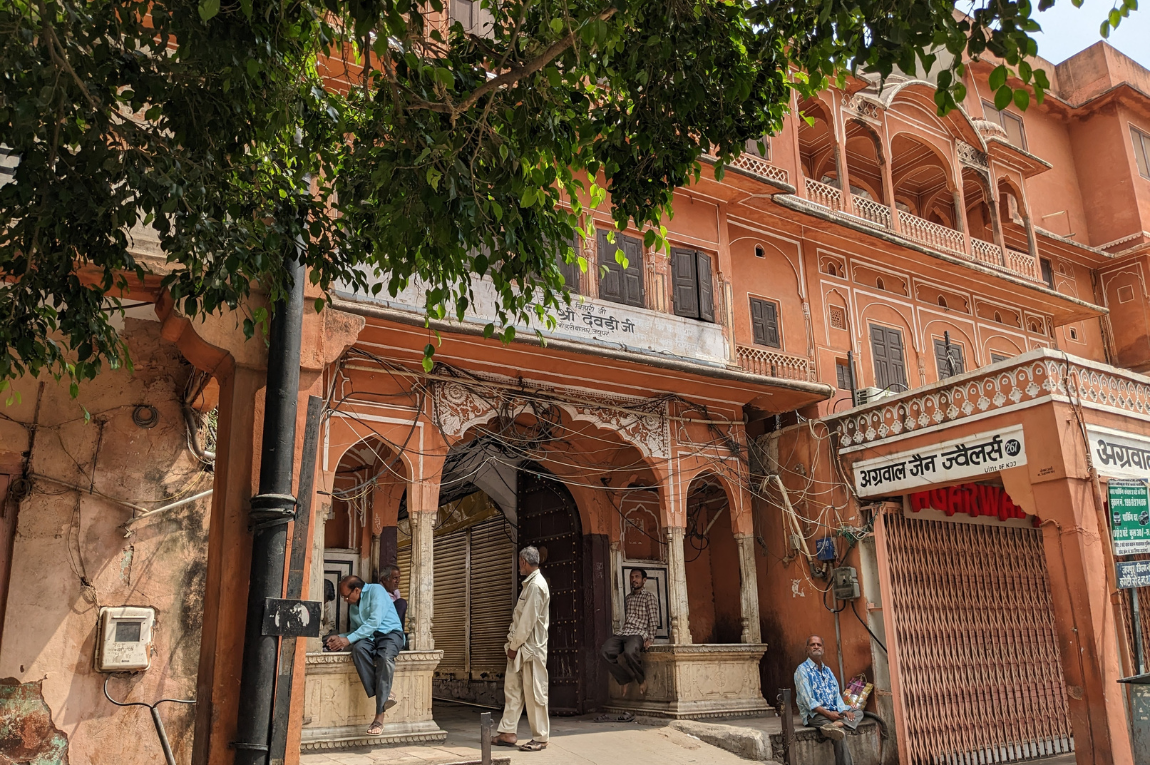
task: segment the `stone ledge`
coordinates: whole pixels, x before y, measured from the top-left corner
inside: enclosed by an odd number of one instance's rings
[[[436,729],[425,731],[411,731],[388,733],[378,736],[371,736],[361,733],[355,735],[333,736],[310,740],[306,738],[301,741],[301,751],[325,751],[365,747],[373,748],[417,744],[441,744],[446,740],[447,732]]]

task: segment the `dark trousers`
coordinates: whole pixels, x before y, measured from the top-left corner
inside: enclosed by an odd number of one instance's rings
[[[638,635],[613,635],[602,645],[601,654],[608,664],[608,670],[621,686],[633,682],[641,683],[645,682],[645,671],[641,653],[643,649],[643,637]]]
[[[834,749],[835,765],[853,765],[852,759],[848,745],[848,738],[844,737],[841,741],[830,740]],[[809,717],[808,725],[812,727],[819,728],[825,725],[832,724],[832,721],[820,714],[816,714]],[[847,722],[844,718],[844,733],[848,735],[850,730],[857,726],[857,722],[854,726],[848,726]],[[863,715],[861,711],[856,713],[856,721]]]
[[[351,649],[351,657],[369,699],[375,697],[377,715],[383,711],[391,690],[394,677],[396,657],[403,647],[404,635],[400,630],[387,633],[375,632],[372,637],[363,639],[352,644]]]

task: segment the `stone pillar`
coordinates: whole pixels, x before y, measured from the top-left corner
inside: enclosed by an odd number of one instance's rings
[[[677,526],[669,526],[664,529],[664,536],[668,549],[668,574],[669,606],[671,633],[671,644],[688,645],[693,643],[689,625],[689,608],[686,578],[684,544],[685,528]]]
[[[739,533],[734,535],[739,555],[740,595],[742,630],[741,642],[747,644],[756,644],[761,642],[761,636],[755,555],[755,539],[753,534]]]
[[[623,558],[620,540],[614,540],[609,543],[609,579],[612,596],[611,602],[612,622],[612,634],[620,634],[624,621],[624,599],[626,592],[627,582],[621,580],[621,575],[623,564]]]
[[[322,652],[322,637],[333,631],[334,627],[326,618],[327,610],[324,600],[324,566],[325,530],[326,522],[332,518],[331,504],[325,501],[314,512],[312,536],[312,548],[308,581],[308,599],[321,602],[321,638],[306,638],[306,652]]]
[[[372,535],[370,559],[371,582],[378,582],[381,564],[380,556],[381,548],[381,535],[377,533]]]

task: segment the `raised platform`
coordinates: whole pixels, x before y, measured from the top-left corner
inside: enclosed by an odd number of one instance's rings
[[[641,715],[677,719],[701,719],[761,715],[772,709],[761,693],[759,679],[759,661],[767,649],[766,644],[721,644],[665,645],[652,645],[644,654],[647,674],[647,694],[641,697],[636,686],[629,687],[627,696],[622,695],[621,688],[612,678],[609,682],[609,700],[605,708],[610,711],[626,711]]]
[[[301,747],[305,752],[368,746],[441,743],[447,737],[433,719],[431,689],[433,673],[442,656],[442,651],[403,651],[397,658],[393,689],[399,703],[386,713],[383,735],[369,737],[365,731],[375,715],[375,700],[367,698],[348,652],[309,653],[306,658],[303,723]]]

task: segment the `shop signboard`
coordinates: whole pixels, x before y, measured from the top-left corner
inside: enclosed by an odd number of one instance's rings
[[[1146,587],[1150,587],[1150,560],[1117,562],[1117,586],[1121,589],[1130,589]]]
[[[1150,553],[1150,498],[1146,479],[1110,479],[1108,483],[1109,505],[1114,555],[1129,555]]]
[[[857,462],[853,467],[856,491],[860,497],[885,496],[900,494],[919,487],[990,475],[1002,470],[1027,464],[1023,426],[1014,426],[941,443],[924,446],[918,449]]]
[[[1122,478],[1143,479],[1150,478],[1150,439],[1121,431],[1102,427],[1087,425],[1086,429],[1093,463],[1100,475],[1112,478]]]

